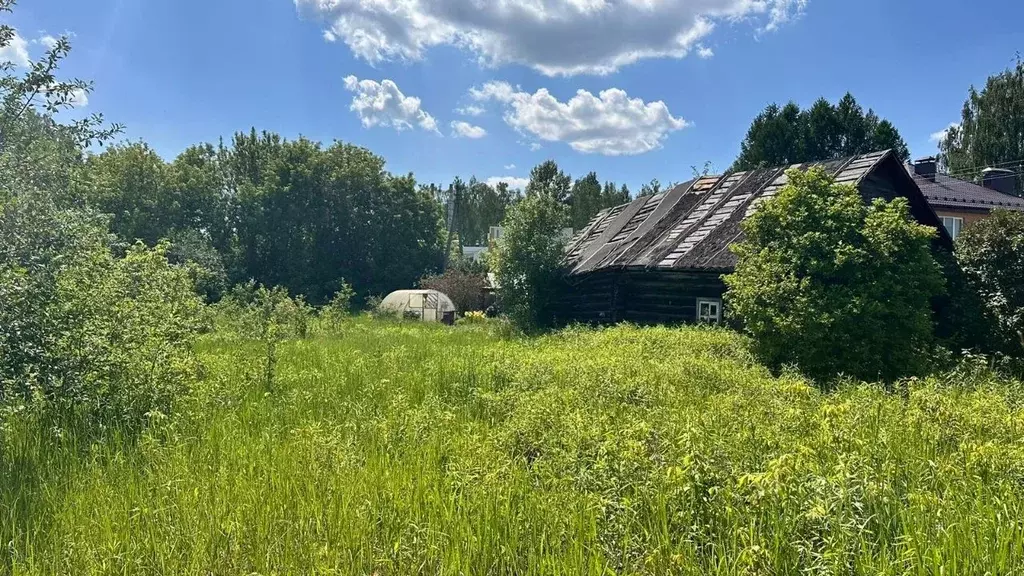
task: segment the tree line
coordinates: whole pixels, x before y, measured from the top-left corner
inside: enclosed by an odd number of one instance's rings
[[[172,242],[171,258],[199,263],[210,275],[203,291],[213,298],[227,285],[249,280],[270,286],[283,286],[315,303],[324,303],[347,281],[364,297],[414,285],[419,278],[442,267],[450,220],[457,252],[463,245],[486,245],[489,228],[501,224],[509,208],[524,195],[501,182],[496,187],[475,178],[454,180],[446,189],[434,184],[418,184],[412,174],[395,175],[387,171],[384,159],[359,146],[338,142],[325,146],[304,138],[288,141],[275,133],[251,131],[236,133],[228,143],[193,145],[168,163],[144,142],[117,144],[89,157],[77,168],[69,191],[73,202],[110,215],[110,230],[126,243],[138,239],[152,246],[163,238]],[[595,172],[574,180],[550,160],[534,168],[524,194],[548,194],[567,206],[572,216],[567,225],[581,229],[600,209],[630,200],[629,188],[610,182],[601,183]]]

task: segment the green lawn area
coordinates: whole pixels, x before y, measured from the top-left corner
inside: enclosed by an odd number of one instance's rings
[[[536,339],[502,339],[484,325],[455,328],[354,319],[333,333],[280,345],[275,379],[267,386],[260,344],[212,335],[199,345],[205,378],[173,417],[159,417],[141,439],[120,441],[113,430],[92,445],[28,423],[5,429],[0,492],[1,574],[552,574],[1023,574],[1024,567],[1024,396],[1014,387],[965,374],[908,383],[889,393],[874,385],[848,385],[826,395],[797,376],[774,377],[748,357],[742,339],[725,330],[693,328],[571,330]]]

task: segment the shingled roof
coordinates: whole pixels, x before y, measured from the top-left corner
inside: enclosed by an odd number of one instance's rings
[[[601,211],[568,244],[565,261],[574,276],[609,268],[730,271],[737,261],[727,246],[742,239],[741,221],[756,210],[760,203],[776,194],[788,181],[786,171],[790,168],[806,169],[818,164],[835,177],[835,182],[856,185],[866,198],[904,196],[910,198],[911,210],[917,220],[937,228],[942,241],[949,243],[948,236],[908,172],[889,150],[833,161],[754,170],[699,178],[677,186],[665,193],[638,198],[628,203]]]
[[[908,167],[908,170],[930,204],[935,208],[984,210],[1001,209],[1024,211],[1024,199],[997,191],[974,183],[939,173],[933,175],[934,179],[913,173],[913,167]]]

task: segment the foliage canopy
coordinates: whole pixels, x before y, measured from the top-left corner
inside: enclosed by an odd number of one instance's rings
[[[733,165],[732,170],[747,170],[761,167],[789,165],[799,163],[835,159],[892,148],[901,160],[908,160],[909,152],[906,144],[896,129],[889,121],[881,119],[871,110],[865,112],[849,92],[835,106],[822,97],[809,108],[803,111],[794,101],[782,106],[771,104],[754,119],[741,146],[741,153]]]
[[[564,257],[564,241],[560,232],[567,222],[568,211],[565,205],[545,193],[528,196],[512,208],[505,222],[505,232],[496,252],[496,263],[492,266],[498,286],[498,296],[501,307],[517,327],[525,331],[532,331],[553,326],[556,319],[556,308],[561,292],[563,270],[561,264]]]
[[[960,122],[950,127],[940,145],[940,159],[947,171],[967,180],[979,180],[983,169],[987,167],[997,167],[1013,171],[1016,176],[1016,190],[1019,196],[1024,190],[1024,61],[1018,60],[1014,67],[989,77],[984,88],[980,92],[972,86],[964,103]]]
[[[789,170],[789,184],[742,224],[746,239],[732,248],[739,258],[735,272],[725,277],[728,288],[726,297],[732,313],[753,338],[755,351],[771,366],[794,364],[815,379],[829,380],[841,374],[867,380],[890,380],[921,371],[933,339],[931,300],[943,292],[943,278],[929,247],[935,231],[911,220],[905,199],[877,200],[867,206],[855,188],[837,184],[819,166],[806,171]]]
[[[1019,357],[1024,357],[1024,213],[996,210],[991,217],[972,224],[957,239],[957,258],[970,284],[977,290],[991,315],[998,322],[1000,339],[1005,351]]]

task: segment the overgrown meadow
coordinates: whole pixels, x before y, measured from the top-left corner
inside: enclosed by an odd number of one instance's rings
[[[141,437],[110,430],[88,443],[41,420],[8,418],[0,464],[0,531],[3,572],[14,574],[791,574],[1020,574],[1024,569],[1024,411],[1020,388],[970,369],[885,390],[878,385],[847,385],[826,394],[795,375],[775,378],[749,358],[745,342],[727,330],[700,328],[572,329],[538,339],[511,339],[490,323],[452,328],[358,318],[311,327],[310,337],[278,344],[272,378],[267,378],[266,347],[222,329],[206,336],[197,347],[204,372],[194,392],[179,400],[172,417],[154,415]]]

